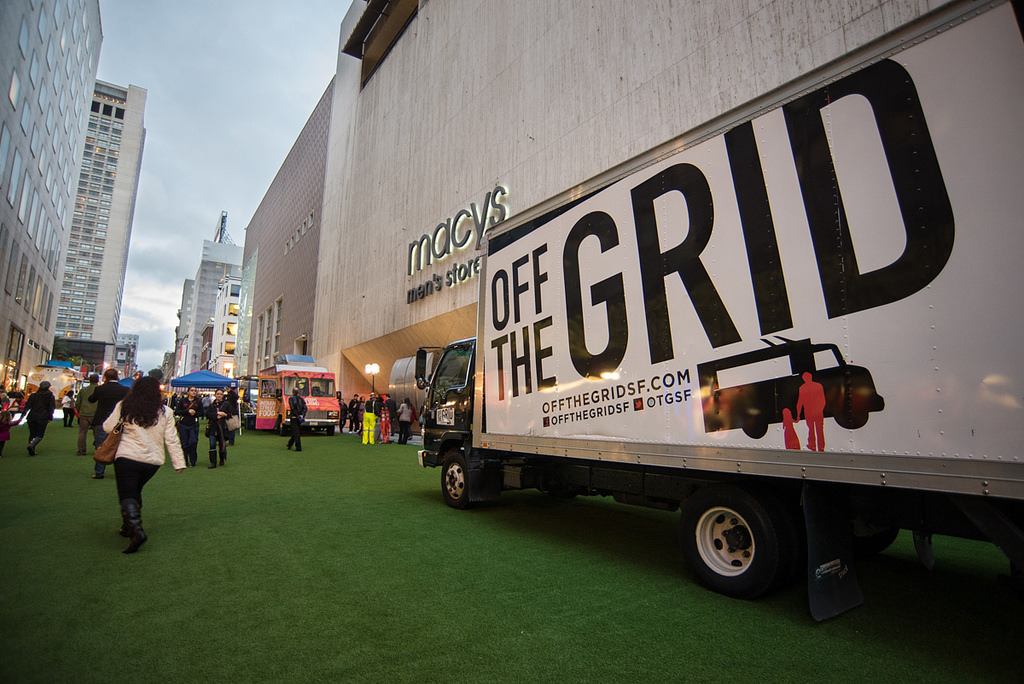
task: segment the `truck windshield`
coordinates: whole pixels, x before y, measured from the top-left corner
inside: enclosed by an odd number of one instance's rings
[[[447,351],[440,362],[434,376],[433,387],[435,400],[443,401],[445,394],[449,389],[463,387],[468,383],[468,372],[470,368],[473,353],[471,347],[457,347]]]
[[[331,378],[311,378],[309,385],[310,396],[315,397],[335,397],[334,382]]]
[[[299,396],[306,397],[335,397],[334,380],[331,378],[312,378],[300,376],[294,377],[286,376],[284,379],[284,391],[286,395],[290,395],[293,388],[297,388]]]

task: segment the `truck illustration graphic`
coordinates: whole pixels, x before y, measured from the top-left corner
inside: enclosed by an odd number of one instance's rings
[[[842,428],[857,429],[865,425],[871,412],[881,412],[884,408],[884,400],[876,391],[873,379],[868,369],[848,364],[835,344],[814,344],[810,339],[796,340],[776,337],[777,343],[764,338],[765,348],[697,365],[700,382],[705,429],[708,433],[739,428],[752,438],[758,439],[765,435],[770,425],[783,422],[783,411],[788,409],[793,418],[800,419],[797,409],[801,386],[806,382],[806,373],[825,390],[824,417],[832,417]]]

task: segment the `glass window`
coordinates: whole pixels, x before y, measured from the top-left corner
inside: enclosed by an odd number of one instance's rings
[[[47,21],[47,15],[45,6],[40,8],[40,13],[37,27],[40,38],[42,39],[46,37]]]
[[[30,38],[27,20],[23,18],[19,34],[19,47],[22,53],[23,57],[28,57],[29,43]]]
[[[431,401],[443,402],[447,391],[454,388],[460,388],[466,386],[472,358],[472,347],[456,347],[445,353],[435,373],[433,385],[435,391]]]
[[[12,73],[9,90],[9,98],[11,105],[16,108],[21,86],[20,83],[20,79],[15,68]]]
[[[7,277],[5,283],[5,289],[8,294],[14,294],[15,290],[15,286],[16,270],[20,253],[20,248],[17,241],[11,240],[11,254],[8,266]]]
[[[28,214],[27,231],[29,238],[36,237],[36,230],[38,222],[39,196],[38,191],[33,190],[31,208]],[[37,238],[37,249],[39,246]],[[28,178],[26,178],[26,183],[28,183]]]
[[[26,282],[28,273],[28,262],[27,255],[22,254],[18,274],[17,285],[15,291],[15,300],[18,304],[23,302]]]
[[[30,79],[34,85],[38,85],[38,78],[40,63],[36,52],[33,50],[29,73]]]
[[[35,285],[35,267],[31,265],[24,296],[21,300],[26,311],[30,311],[33,297],[33,293]]]
[[[36,279],[31,310],[31,314],[34,319],[38,320],[44,297],[43,288],[43,280],[42,273],[40,273],[38,278]]]
[[[3,282],[3,273],[7,255],[7,249],[9,236],[9,232],[5,224],[0,224],[0,282]]]
[[[7,159],[9,154],[11,139],[10,132],[5,123],[0,123],[0,184],[2,184],[7,165]]]
[[[259,393],[260,398],[272,398],[276,397],[278,386],[278,380],[275,378],[260,378]]]
[[[31,189],[30,180],[30,172],[26,170],[24,178],[21,198],[18,209],[18,218],[23,223],[27,223],[28,214],[29,198]]]
[[[335,397],[334,384],[334,380],[329,378],[310,378],[310,396],[315,397]]]
[[[13,208],[17,195],[18,181],[20,176],[22,164],[22,159],[19,150],[15,149],[10,185],[7,194],[7,201]]]

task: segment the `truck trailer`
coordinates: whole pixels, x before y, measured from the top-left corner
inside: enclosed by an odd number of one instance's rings
[[[448,343],[428,374],[426,347],[417,354],[416,379],[426,392],[420,465],[440,468],[444,502],[459,509],[497,498],[503,490],[532,488],[558,496],[603,495],[627,503],[680,511],[679,540],[685,561],[704,585],[728,596],[753,599],[805,574],[813,618],[823,620],[862,603],[856,559],[885,549],[901,530],[911,530],[921,560],[933,564],[932,534],[992,541],[1008,556],[1011,577],[1019,585],[1024,564],[1024,361],[1021,357],[1024,235],[1024,50],[1020,18],[1010,2],[956,4],[675,140],[663,144],[489,229],[481,248],[476,336]]]

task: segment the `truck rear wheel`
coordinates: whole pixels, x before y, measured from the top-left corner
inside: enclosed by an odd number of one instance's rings
[[[446,504],[450,507],[457,509],[466,509],[469,505],[469,480],[467,463],[465,457],[460,449],[452,449],[446,453],[443,460],[441,476],[442,491]]]
[[[704,585],[719,593],[736,598],[754,599],[790,578],[799,553],[791,517],[780,502],[770,493],[753,493],[739,487],[728,485],[711,485],[700,490],[684,503],[680,524],[680,543],[688,565]]]

